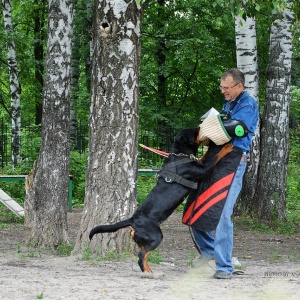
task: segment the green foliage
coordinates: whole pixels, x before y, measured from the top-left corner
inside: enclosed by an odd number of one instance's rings
[[[72,197],[73,207],[82,207],[84,202],[85,184],[86,169],[87,157],[88,153],[80,154],[76,151],[72,151],[70,159],[70,173],[72,176],[73,186]],[[0,188],[4,190],[4,191],[21,205],[23,206],[26,194],[25,189],[25,177],[24,180],[16,181],[0,181]],[[11,175],[27,175],[30,171],[32,169],[33,161],[37,157],[28,157],[28,159],[23,161],[19,166],[14,169],[12,169],[10,165],[0,170],[0,174]],[[34,155],[34,152],[31,153]]]
[[[141,173],[138,177],[137,187],[138,193],[138,204],[140,205],[155,185],[157,181],[156,177],[154,175],[148,176],[143,176]]]
[[[286,206],[287,219],[288,221],[298,223],[298,227],[300,224],[300,204],[299,200],[300,190],[300,165],[298,164],[294,164],[290,163],[289,166],[288,170],[287,191],[287,208]]]
[[[8,228],[7,224],[13,223],[18,224],[23,224],[24,222],[24,217],[19,217],[5,207],[4,206],[1,202],[0,205],[0,229],[5,230],[9,229]]]
[[[23,161],[21,165],[21,166],[25,166],[30,169],[32,168],[34,161],[38,158],[41,145],[41,126],[32,124],[31,125],[25,126],[22,130],[22,153],[21,153]]]
[[[292,129],[290,131],[290,164],[295,165],[300,165],[300,146],[299,148],[300,142],[300,126],[296,127],[298,128]]]
[[[42,43],[46,43],[45,34],[47,27],[47,16],[45,13],[44,16],[45,20],[42,20],[42,27],[39,34],[39,39],[34,33],[35,21],[42,11],[46,12],[47,8],[47,1],[42,1],[38,2],[31,0],[27,1],[11,1],[12,9],[12,14],[14,29],[14,40],[16,48],[18,69],[19,73],[19,78],[22,88],[21,99],[22,123],[27,123],[28,120],[34,120],[35,116],[35,106],[38,101],[41,102],[42,100],[41,88],[35,77],[35,71],[36,63],[33,52],[34,48],[33,46],[37,39]],[[9,109],[10,105],[9,89],[8,85],[4,95],[6,105]],[[6,52],[2,58],[6,57]],[[0,78],[3,78],[2,73]]]
[[[25,197],[25,187],[23,179],[22,181],[0,181],[0,188],[6,192],[6,193],[20,204],[23,204]]]
[[[270,1],[260,0],[252,1],[254,0],[242,0],[244,1],[236,0],[214,0],[212,3],[214,7],[219,6],[225,8],[229,8],[233,17],[238,15],[246,19],[246,17],[254,17],[258,15],[262,11],[266,12],[267,11],[272,11],[276,13],[283,11],[287,6],[290,1],[288,0],[274,0]],[[296,9],[296,4],[295,7]]]
[[[24,202],[26,194],[25,187],[25,178],[17,181],[0,181],[0,188],[4,190],[5,192],[6,193],[18,203],[22,206],[24,206]],[[27,175],[32,167],[32,166],[28,161],[24,161],[22,164],[15,168],[14,169],[9,165],[4,168],[0,169],[0,173],[2,174],[9,175]],[[16,215],[9,211],[9,212],[5,213],[6,217],[11,220],[15,222],[18,222],[23,223],[24,219],[23,217],[21,218],[16,216]],[[3,204],[0,204],[0,209],[2,205]]]
[[[291,113],[290,120],[290,154],[288,171],[287,186],[287,206],[286,208],[287,218],[289,222],[293,222],[299,226],[300,226],[300,204],[299,200],[300,188],[300,131],[300,89],[294,86],[292,89]]]
[[[70,244],[62,244],[58,245],[58,247],[56,249],[56,253],[60,256],[66,256],[66,257],[70,256],[73,249],[74,249],[74,244],[72,243],[68,243]]]
[[[297,136],[297,127],[299,127],[300,123],[300,88],[296,86],[292,86],[291,88],[291,92],[292,96],[290,107],[290,127],[295,131],[291,133],[294,134],[294,132]],[[298,128],[298,132],[299,134],[299,130]]]
[[[70,175],[72,175],[73,185],[73,206],[79,207],[84,205],[85,186],[86,168],[88,152],[81,154],[75,151],[74,150],[71,154],[70,161]]]
[[[291,234],[300,233],[300,204],[299,200],[300,188],[300,163],[295,164],[291,160],[288,169],[287,190],[287,194],[286,217],[287,217],[285,221],[280,221],[273,219],[267,222],[258,219],[254,216],[251,217],[247,216],[243,216],[240,218],[236,218],[235,221],[240,223],[249,230],[264,232],[268,233]],[[299,143],[297,146],[299,155]]]
[[[213,8],[208,1],[192,1],[186,2],[171,1],[159,10],[156,5],[146,6],[144,10],[142,42],[141,75],[141,99],[140,112],[142,128],[155,128],[158,122],[168,123],[177,129],[198,124],[200,116],[213,106],[220,109],[223,102],[222,96],[218,89],[220,75],[224,69],[235,65],[234,34],[234,22],[231,18],[231,27],[219,17],[224,14],[222,10]],[[164,76],[166,89],[162,93],[159,89],[160,81],[159,76]],[[162,16],[168,16],[168,23],[161,20]],[[163,64],[159,64],[159,58],[164,60]]]

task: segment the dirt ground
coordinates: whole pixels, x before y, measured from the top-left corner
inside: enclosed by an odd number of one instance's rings
[[[83,260],[78,257],[61,257],[48,252],[25,248],[23,244],[25,233],[24,227],[19,224],[9,225],[4,229],[0,229],[0,300],[63,299],[85,300],[108,299],[148,300],[159,299],[170,300],[182,299],[186,300],[197,299],[300,299],[300,237],[296,235],[279,235],[253,232],[245,230],[236,225],[234,255],[240,262],[245,275],[235,275],[231,280],[217,280],[212,278],[214,271],[214,261],[204,262],[197,257],[187,226],[181,224],[181,214],[175,212],[162,226],[165,238],[159,248],[160,254],[165,260],[160,264],[150,264],[154,274],[148,276],[140,271],[137,264],[137,258],[133,257],[125,261],[110,261],[98,262],[91,260]],[[75,241],[76,234],[79,227],[81,216],[81,210],[75,210],[68,214],[71,240]]]

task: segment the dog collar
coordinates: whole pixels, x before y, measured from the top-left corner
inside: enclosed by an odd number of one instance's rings
[[[139,144],[141,147],[145,149],[153,152],[160,155],[165,157],[174,156],[184,156],[189,157],[189,158],[198,162],[201,162],[201,158],[197,158],[196,156],[192,154],[188,154],[180,153],[179,154],[173,153],[169,153],[153,148],[146,146],[142,144]]]
[[[201,164],[202,164],[201,158],[199,158],[192,154],[188,154],[180,153],[179,154],[173,153],[169,153],[169,155],[178,156],[182,156],[190,158],[190,159],[195,161]]]

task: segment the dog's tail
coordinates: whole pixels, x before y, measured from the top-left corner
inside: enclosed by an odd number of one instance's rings
[[[95,227],[90,231],[89,238],[91,240],[95,234],[102,233],[111,232],[115,232],[120,229],[123,228],[127,227],[132,226],[132,222],[131,219],[128,219],[121,221],[111,225],[102,225]]]

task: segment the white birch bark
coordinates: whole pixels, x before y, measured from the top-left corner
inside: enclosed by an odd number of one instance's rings
[[[136,206],[137,167],[138,141],[138,106],[139,84],[140,46],[140,21],[141,7],[134,1],[113,0],[108,1],[98,0],[95,4],[96,19],[94,23],[93,34],[92,87],[89,132],[89,156],[86,183],[85,206],[80,229],[73,254],[84,251],[88,238],[89,232],[95,225],[113,223],[131,216]],[[134,250],[134,244],[127,229],[113,233],[96,235],[89,246],[95,252],[105,254],[112,251]]]
[[[49,0],[48,29],[47,51],[44,84],[44,93],[42,127],[42,143],[39,156],[33,176],[33,185],[26,195],[25,208],[25,217],[26,225],[31,226],[31,234],[28,241],[32,244],[50,247],[57,247],[59,244],[68,243],[67,224],[68,196],[69,164],[70,152],[70,92],[71,70],[71,43],[73,19],[73,1],[67,0]]]
[[[256,21],[254,17],[247,17],[245,21],[242,17],[236,17],[235,22],[236,48],[237,63],[237,67],[244,73],[246,81],[245,84],[245,88],[250,95],[252,95],[258,102],[259,96],[259,85],[258,62],[257,42],[256,37]]]
[[[269,60],[267,68],[267,77],[266,98],[262,122],[261,135],[261,155],[258,185],[256,195],[260,198],[259,205],[259,217],[269,220],[274,217],[283,221],[286,217],[286,192],[287,170],[289,155],[289,115],[291,95],[290,91],[291,77],[292,37],[292,30],[294,18],[294,14],[291,10],[291,6],[294,1],[289,1],[286,10],[281,13],[274,14],[271,28],[269,50]]]
[[[256,21],[254,17],[247,17],[245,21],[242,17],[236,17],[235,22],[236,47],[237,67],[239,69],[245,74],[245,90],[259,102],[259,82],[258,59],[256,32]],[[247,171],[245,175],[244,183],[240,201],[238,203],[238,212],[251,211],[255,205],[255,201],[254,196],[257,183],[257,177],[260,155],[260,123],[259,121],[257,127],[253,141],[250,156],[250,160],[247,166]]]
[[[19,80],[17,64],[17,58],[16,54],[14,38],[13,37],[14,33],[12,15],[12,11],[11,4],[9,0],[2,0],[2,4],[4,21],[4,26],[7,36],[8,62],[10,85],[11,107],[12,129],[11,149],[12,163],[14,166],[17,165],[20,156],[21,142],[21,115],[20,100],[21,88]]]

